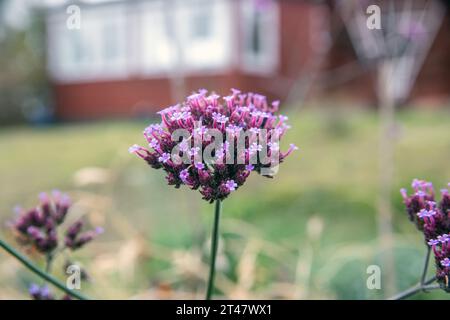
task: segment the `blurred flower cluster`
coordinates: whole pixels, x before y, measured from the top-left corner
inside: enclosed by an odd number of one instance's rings
[[[233,88],[232,93],[222,98],[213,92],[210,96],[206,90],[201,90],[189,96],[183,103],[169,107],[159,112],[162,119],[161,123],[151,125],[144,130],[144,136],[148,143],[148,148],[137,145],[130,147],[129,151],[141,157],[153,168],[166,170],[168,184],[177,188],[185,184],[193,190],[199,189],[204,199],[211,202],[224,199],[232,192],[242,186],[251,172],[255,171],[265,176],[272,176],[271,172],[296,148],[293,144],[286,152],[280,152],[279,141],[288,129],[287,117],[274,115],[278,108],[279,102],[268,103],[266,97],[252,93],[244,94]]]
[[[40,286],[37,284],[33,283],[29,288],[29,293],[31,297],[35,300],[53,300],[55,299],[48,286],[46,285]]]
[[[434,254],[436,267],[436,276],[438,281],[445,290],[450,290],[449,284],[450,270],[450,200],[449,189],[441,189],[441,199],[439,203],[436,202],[434,189],[432,183],[422,180],[414,179],[412,183],[414,194],[408,195],[406,189],[401,189],[401,193],[403,197],[410,220],[413,221],[418,229],[423,232],[425,238],[426,244],[432,248]]]
[[[63,226],[70,209],[71,201],[67,195],[57,191],[53,191],[52,195],[45,193],[41,193],[39,197],[39,204],[35,207],[28,210],[24,210],[20,208],[16,209],[17,218],[10,224],[16,236],[17,241],[22,245],[29,249],[38,253],[44,257],[46,262],[46,271],[50,273],[51,265],[57,254],[62,252],[67,249],[74,251],[81,248],[104,231],[101,227],[94,230],[83,231],[84,224],[83,220],[78,220],[70,224],[64,229]],[[39,286],[36,284],[32,284],[29,291],[32,298],[46,300],[54,299],[47,286]]]
[[[38,284],[32,283],[29,288],[29,293],[31,297],[35,300],[55,300],[55,296],[54,295],[50,290],[48,286],[46,285],[39,286]],[[62,296],[61,300],[71,300],[73,299],[67,294]]]

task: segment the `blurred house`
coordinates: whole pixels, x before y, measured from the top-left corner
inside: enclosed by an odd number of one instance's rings
[[[205,88],[225,95],[231,87],[262,93],[273,99],[293,99],[296,92],[311,92],[304,82],[315,82],[312,92],[336,96],[349,95],[368,101],[374,100],[374,71],[358,63],[349,77],[344,71],[338,75],[329,71],[357,58],[346,32],[332,33],[343,26],[334,13],[334,1],[266,0],[137,0],[131,1],[107,1],[75,2],[81,10],[81,29],[68,29],[66,23],[70,14],[66,10],[71,1],[48,10],[47,19],[48,67],[53,86],[57,115],[60,119],[83,119],[136,116],[153,113],[162,107],[175,103],[194,90]],[[450,91],[447,71],[450,64],[447,14],[445,22],[425,63],[426,67],[420,75],[413,95],[448,96]],[[308,76],[316,71],[318,64],[324,73],[317,79]]]
[[[227,94],[232,87],[265,93],[274,98],[286,96],[290,85],[308,59],[318,36],[315,29],[321,27],[314,21],[322,21],[326,8],[306,2],[261,0],[150,0],[145,1],[110,1],[92,4],[79,3],[81,11],[81,28],[69,30],[65,24],[69,15],[66,11],[67,5],[50,10],[47,18],[48,46],[48,67],[53,83],[58,117],[65,119],[78,119],[108,117],[131,116],[152,112],[173,103],[191,91],[204,88]]]

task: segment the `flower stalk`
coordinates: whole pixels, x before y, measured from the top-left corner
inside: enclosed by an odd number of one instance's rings
[[[428,269],[429,262],[431,251],[430,247],[428,245],[427,247],[427,251],[424,264],[423,270],[420,283],[422,285],[424,285],[426,281],[426,277]]]
[[[440,284],[433,284],[436,280],[435,276],[427,280],[426,281],[426,276],[428,268],[431,251],[429,247],[427,247],[427,251],[424,265],[420,282],[416,285],[404,291],[397,294],[388,300],[400,300],[405,299],[417,293],[422,292],[427,292],[436,289],[440,289]]]
[[[143,132],[148,146],[132,145],[128,151],[144,160],[151,168],[165,171],[168,184],[178,188],[183,185],[193,190],[198,190],[204,200],[215,204],[215,213],[212,233],[209,278],[207,282],[206,299],[211,299],[214,289],[215,266],[217,253],[221,202],[243,186],[252,171],[271,179],[278,172],[278,166],[297,148],[293,143],[285,153],[280,151],[280,141],[290,127],[287,123],[288,117],[281,115],[275,115],[279,107],[279,101],[269,102],[265,96],[255,93],[244,93],[236,89],[231,89],[231,95],[221,97],[213,92],[209,93],[203,88],[189,96],[183,101],[158,112],[162,122],[149,125]]]
[[[426,292],[431,290],[440,289],[440,285],[438,284],[428,284],[426,283],[431,283],[437,280],[433,277],[434,278],[430,279],[423,284],[420,283],[396,295],[390,298],[389,300],[402,300],[414,295],[415,294],[421,292]]]
[[[211,300],[214,287],[215,267],[218,245],[219,229],[221,209],[222,205],[220,200],[216,200],[215,205],[215,210],[213,226],[211,242],[210,268],[209,273],[209,277],[207,285],[206,300]]]
[[[82,294],[74,291],[70,289],[58,280],[51,275],[43,271],[35,265],[27,258],[21,254],[11,246],[4,241],[5,240],[0,239],[0,247],[2,248],[20,262],[27,268],[41,278],[50,283],[67,294],[77,299],[82,300],[88,300],[88,298]]]

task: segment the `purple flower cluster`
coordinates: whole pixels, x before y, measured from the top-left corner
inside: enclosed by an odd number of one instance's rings
[[[94,230],[83,231],[83,221],[79,220],[69,225],[65,231],[60,230],[68,215],[71,204],[70,198],[66,195],[58,191],[53,191],[52,196],[42,192],[39,197],[40,201],[36,207],[28,210],[17,209],[18,218],[10,224],[21,244],[32,248],[45,256],[47,265],[47,272],[50,272],[51,261],[64,249],[76,250],[82,247],[104,231],[101,227]],[[46,285],[42,286],[35,284],[31,284],[29,291],[31,297],[36,300],[55,300],[55,296],[50,291]],[[64,235],[63,243],[60,246],[59,235]],[[67,294],[61,299],[72,299]],[[83,280],[88,279],[85,272]],[[70,263],[67,259],[66,266]]]
[[[54,296],[47,285],[44,285],[40,286],[34,283],[32,283],[29,288],[29,293],[32,299],[35,300],[56,300],[55,296]],[[61,300],[71,300],[70,296],[66,294],[62,296]]]
[[[238,90],[232,88],[232,94],[221,98],[218,94],[210,94],[204,89],[189,96],[183,103],[169,107],[159,112],[162,120],[160,124],[152,124],[144,130],[144,136],[148,143],[148,148],[137,145],[130,147],[129,151],[144,159],[152,168],[164,170],[167,174],[166,178],[169,185],[173,185],[177,188],[184,184],[194,190],[198,189],[205,200],[212,202],[218,199],[223,200],[232,192],[242,186],[252,171],[265,175],[265,169],[272,167],[272,163],[261,161],[257,154],[263,150],[268,157],[276,157],[277,164],[282,162],[296,147],[292,144],[286,152],[279,152],[279,144],[272,139],[280,139],[290,127],[286,123],[287,117],[274,115],[278,108],[278,101],[269,104],[264,96],[252,93],[243,94]],[[213,130],[220,133],[222,138],[213,138],[216,146],[213,152],[213,161],[206,161],[203,156],[212,141],[211,134]],[[181,129],[187,131],[189,137],[180,141],[174,141],[173,137],[174,132]],[[262,130],[268,133],[266,137],[270,142],[265,145],[261,144],[257,137]],[[181,162],[173,161],[173,150],[177,145],[179,149],[175,154],[188,160]],[[238,148],[238,140],[246,135],[243,148]],[[200,143],[196,143],[196,138],[200,138]]]
[[[58,227],[64,222],[70,208],[71,202],[68,196],[57,191],[54,191],[51,198],[48,194],[43,193],[39,196],[40,202],[38,206],[26,211],[18,208],[18,217],[12,224],[13,229],[16,230],[18,241],[22,244],[31,246],[41,253],[49,255],[58,247],[59,243]],[[95,236],[103,231],[99,228],[94,231],[81,232],[84,223],[80,220],[70,225],[65,233],[64,245],[68,248],[74,250],[80,248],[85,244],[92,240]]]
[[[446,291],[450,291],[449,281],[450,273],[450,237],[449,233],[445,233],[440,235],[435,238],[428,241],[428,245],[432,248],[434,255],[435,259],[436,271],[436,277]]]
[[[82,247],[87,243],[93,240],[97,236],[103,232],[103,228],[98,227],[93,230],[89,230],[84,232],[81,232],[83,228],[84,223],[81,219],[70,225],[65,234],[65,246],[73,251]]]
[[[31,297],[35,300],[53,300],[55,299],[48,286],[46,285],[40,286],[34,283],[32,283],[29,288],[29,293]]]
[[[441,189],[441,200],[438,204],[435,200],[435,195],[432,183],[422,180],[414,179],[412,183],[412,187],[414,191],[413,195],[408,195],[406,189],[400,189],[410,220],[414,222],[417,228],[424,233],[426,243],[432,248],[435,258],[437,272],[436,273],[437,279],[446,290],[449,289],[450,265],[450,200],[449,189]],[[447,185],[450,187],[450,183]]]

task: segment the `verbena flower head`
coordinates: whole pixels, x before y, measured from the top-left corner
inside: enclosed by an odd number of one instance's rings
[[[55,300],[55,299],[48,286],[44,285],[40,286],[34,283],[32,283],[29,288],[29,293],[31,297],[35,300]]]
[[[205,200],[212,202],[218,199],[223,200],[245,183],[251,172],[255,171],[264,176],[273,176],[276,172],[279,164],[296,148],[294,144],[285,152],[279,151],[279,142],[289,128],[286,122],[288,117],[273,114],[278,110],[279,101],[268,104],[266,97],[252,93],[243,93],[233,88],[232,93],[222,98],[216,94],[209,94],[205,89],[190,95],[183,103],[160,110],[161,123],[151,125],[144,130],[144,136],[148,143],[147,147],[133,145],[128,151],[137,155],[143,159],[154,169],[164,169],[168,183],[178,188],[183,184],[194,190],[198,189]]]
[[[71,205],[70,197],[58,191],[54,191],[50,197],[47,193],[41,193],[39,197],[40,202],[37,207],[27,210],[17,209],[17,218],[11,225],[17,236],[18,241],[22,244],[30,246],[34,248],[39,252],[45,254],[50,254],[59,246],[59,228],[65,220]],[[73,250],[81,247],[90,241],[97,235],[102,232],[100,228],[93,231],[82,232],[82,222],[78,221],[68,227],[64,242],[66,247]]]
[[[435,200],[435,195],[432,183],[422,180],[414,179],[412,185],[414,193],[408,196],[406,189],[400,189],[402,194],[409,218],[413,221],[418,229],[423,232],[426,243],[432,248],[435,257],[436,273],[437,280],[446,291],[450,290],[449,284],[450,270],[450,197],[448,188],[441,189],[441,199],[438,204]],[[450,182],[448,185],[450,189]]]

